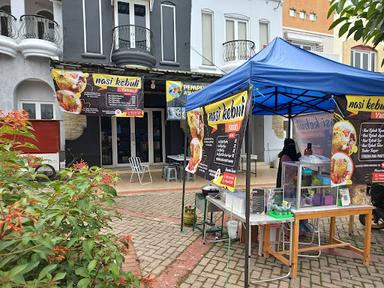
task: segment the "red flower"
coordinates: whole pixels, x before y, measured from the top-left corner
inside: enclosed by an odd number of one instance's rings
[[[123,286],[126,284],[126,278],[125,280],[124,276],[120,276],[119,280],[119,284]]]
[[[0,111],[0,125],[5,125],[11,127],[15,129],[25,128],[28,124],[29,114],[25,111],[11,111],[6,114],[4,112]]]
[[[72,168],[75,170],[88,169],[89,167],[87,163],[83,160],[81,160],[77,162],[72,165]]]
[[[109,174],[104,172],[105,173],[101,173],[101,178],[102,176],[101,182],[104,184],[110,185],[114,183],[114,181],[113,176]]]

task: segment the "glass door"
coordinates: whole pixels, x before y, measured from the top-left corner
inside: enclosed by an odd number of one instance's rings
[[[114,13],[115,13],[115,27],[122,26],[114,33],[117,33],[115,41],[116,41],[115,45],[124,45],[123,49],[124,48],[136,48],[145,49],[148,47],[150,34],[146,28],[150,29],[149,28],[149,9],[147,1],[133,0],[118,0]]]
[[[165,148],[164,109],[145,109],[144,117],[138,118],[101,117],[100,122],[101,159],[101,165],[115,167],[129,165],[129,157],[139,157],[143,163],[164,163]]]
[[[113,118],[116,122],[116,140],[117,160],[117,164],[127,164],[129,163],[129,159],[131,156],[131,119],[129,118]]]
[[[135,125],[135,136],[136,156],[140,158],[142,163],[143,162],[150,162],[149,159],[149,141],[148,112],[144,112],[144,117],[140,118],[136,118],[134,119]]]

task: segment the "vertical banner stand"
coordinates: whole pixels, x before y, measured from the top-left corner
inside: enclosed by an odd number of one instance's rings
[[[188,123],[186,119],[185,118],[184,133],[184,157],[182,171],[183,178],[182,195],[181,215],[181,232],[183,232],[184,224],[184,213],[185,200],[185,196],[186,176],[186,169],[185,171],[186,163],[187,152],[188,128]]]
[[[288,112],[288,125],[287,138],[291,138],[291,130],[292,114],[292,105],[293,104],[289,103]]]
[[[251,106],[251,110],[248,116],[246,130],[245,136],[246,138],[246,199],[245,216],[246,220],[245,243],[245,272],[244,287],[247,288],[249,287],[250,273],[249,274],[251,252],[250,249],[251,234],[250,231],[250,198],[251,174],[250,176],[251,166],[250,156],[251,150],[251,136],[250,121],[250,117],[252,109],[252,103]],[[252,98],[252,89],[249,89],[249,93],[248,97]]]

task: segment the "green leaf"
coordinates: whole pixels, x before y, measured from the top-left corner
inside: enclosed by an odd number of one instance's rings
[[[87,269],[89,272],[93,271],[96,267],[98,262],[96,262],[98,261],[94,259],[88,264]]]
[[[43,268],[39,274],[38,279],[38,280],[42,280],[45,277],[51,272],[56,269],[57,265],[58,264],[51,264]]]
[[[117,264],[113,263],[112,262],[109,266],[109,270],[110,270],[114,278],[117,279],[119,276],[120,271],[118,270],[120,270]]]
[[[348,17],[341,17],[337,19],[331,24],[331,27],[330,25],[329,30],[331,30],[341,23],[342,22],[348,20]]]
[[[53,281],[56,281],[64,279],[66,275],[66,272],[60,272],[58,273],[54,276]]]
[[[90,276],[89,275],[88,270],[84,267],[80,267],[75,270],[75,274],[86,278]]]
[[[354,40],[356,41],[360,40],[363,34],[364,29],[360,28],[358,29],[357,29],[354,35]]]
[[[27,268],[23,271],[24,273],[25,274],[31,271],[37,267],[40,263],[40,261],[36,261],[32,263],[29,263]]]
[[[13,268],[9,271],[9,277],[12,278],[17,276],[23,272],[27,267],[30,264],[21,264],[23,265],[19,265]]]
[[[89,287],[90,281],[90,279],[88,278],[84,278],[78,282],[77,285],[78,288],[84,288]]]
[[[83,246],[84,251],[88,257],[92,257],[92,253],[91,253],[94,246],[95,245],[95,241],[91,240],[86,240],[84,241],[82,246]]]
[[[348,30],[349,27],[351,23],[350,22],[346,22],[346,24],[345,22],[341,28],[340,27],[339,33],[339,37],[343,36]]]
[[[60,225],[65,216],[66,215],[58,215],[56,218],[56,220],[54,226],[56,228],[58,228]]]
[[[327,16],[327,18],[331,18],[330,17],[335,11],[338,6],[338,4],[339,3],[335,2],[330,6]]]

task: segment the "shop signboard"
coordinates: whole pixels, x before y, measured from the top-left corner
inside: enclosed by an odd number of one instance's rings
[[[313,154],[321,155],[325,156],[329,158],[331,155],[332,127],[333,125],[333,113],[325,112],[321,112],[319,113],[315,113],[300,115],[293,118],[294,133],[296,142],[301,153],[303,155],[308,143],[312,143],[312,150]]]
[[[204,88],[209,84],[205,83],[195,83],[178,81],[174,81],[168,80],[166,83],[166,91],[167,113],[167,120],[180,120],[185,119],[185,109],[186,97],[192,93],[196,92]]]
[[[51,75],[54,81],[56,93],[56,97],[60,107],[63,111],[74,114],[82,114],[98,116],[138,117],[143,117],[144,111],[143,78],[139,77],[115,75],[95,73],[87,73],[80,71],[76,71],[52,68]]]
[[[185,171],[195,174],[212,181],[219,186],[226,187],[230,190],[234,189],[236,182],[236,173],[238,169],[240,153],[250,107],[248,91],[244,91],[227,98],[186,113],[192,139],[190,143],[190,160]]]
[[[384,97],[376,96],[358,96],[348,95],[344,97],[338,97],[337,104],[335,109],[332,142],[331,175],[331,180],[333,186],[356,184],[364,184],[376,182],[384,182]]]

